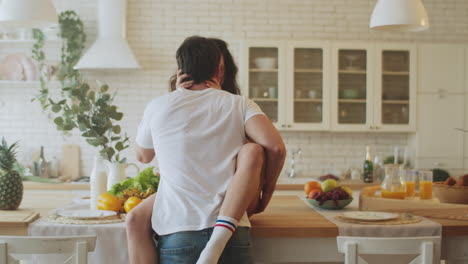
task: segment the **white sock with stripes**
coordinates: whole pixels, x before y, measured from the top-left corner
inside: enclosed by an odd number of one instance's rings
[[[207,244],[203,250],[196,264],[214,264],[218,263],[218,261],[227,243],[236,229],[238,222],[233,218],[225,216],[218,216],[213,232]]]

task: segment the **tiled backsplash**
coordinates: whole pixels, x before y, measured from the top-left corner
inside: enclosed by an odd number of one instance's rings
[[[168,79],[175,71],[175,50],[184,38],[191,35],[199,35],[222,38],[228,42],[235,59],[239,63],[239,44],[241,39],[285,39],[308,40],[326,39],[335,40],[376,40],[389,41],[466,43],[468,39],[468,2],[464,0],[424,0],[432,25],[429,31],[416,33],[385,33],[373,32],[368,29],[368,23],[375,0],[262,0],[258,1],[244,0],[128,0],[127,37],[143,69],[135,71],[99,71],[85,74],[92,84],[96,79],[108,83],[112,90],[117,92],[116,102],[125,114],[121,127],[133,138],[144,107],[149,98],[164,94],[167,90]],[[81,144],[82,174],[89,175],[95,150],[77,136],[65,137],[55,130],[53,123],[41,111],[37,102],[29,102],[37,92],[37,86],[29,84],[0,84],[0,134],[12,142],[20,139],[21,150],[19,159],[24,162],[32,158],[32,152],[39,150],[41,145],[45,146],[47,157],[61,156],[61,146],[65,143]],[[361,167],[365,154],[365,145],[370,145],[384,157],[392,155],[394,145],[405,146],[407,142],[407,135],[402,133],[338,133],[316,132],[282,132],[289,150],[301,147],[304,153],[298,160],[299,176],[316,175],[326,172],[328,168],[335,170],[353,166]],[[54,0],[58,11],[70,9],[76,10],[84,21],[90,45],[96,35],[96,0]],[[25,52],[30,55],[30,47],[0,43],[0,57],[15,52]],[[123,152],[131,162],[135,161],[132,149]],[[50,58],[57,58],[57,52],[48,47]],[[284,170],[289,170],[289,158]]]

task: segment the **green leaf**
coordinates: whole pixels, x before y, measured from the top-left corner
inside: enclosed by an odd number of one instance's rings
[[[118,125],[112,127],[112,131],[116,134],[119,134],[121,131],[121,127]]]
[[[74,104],[73,106],[72,104],[71,111],[76,114],[80,112],[80,107],[78,105]]]
[[[79,96],[80,94],[80,90],[75,88],[74,90],[73,88],[71,92],[72,96]]]
[[[102,85],[100,88],[100,92],[103,93],[107,92],[109,88],[110,87],[106,84]]]
[[[116,114],[112,116],[112,118],[118,121],[120,121],[123,117],[123,113],[120,112],[116,113]]]
[[[108,94],[103,94],[101,98],[102,100],[106,102],[110,100],[111,96]]]
[[[88,94],[88,98],[92,101],[96,100],[95,99],[95,92],[94,91],[90,91]]]
[[[111,141],[114,141],[119,140],[122,138],[119,136],[114,136],[116,137],[111,137]]]
[[[61,105],[66,103],[66,99],[62,99],[64,100],[59,101],[57,104]]]
[[[124,148],[124,146],[122,142],[117,142],[115,145],[115,149],[118,151],[122,151]]]
[[[98,140],[94,139],[86,139],[87,142],[91,145],[97,147],[100,145]]]
[[[61,106],[58,104],[54,104],[52,107],[52,111],[55,113],[57,113],[61,110]]]
[[[60,126],[64,124],[64,121],[62,117],[58,117],[54,119],[54,123],[58,126]]]

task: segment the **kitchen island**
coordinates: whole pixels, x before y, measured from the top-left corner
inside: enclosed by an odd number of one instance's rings
[[[295,263],[332,262],[338,262],[343,261],[343,255],[337,252],[336,241],[338,234],[337,226],[312,209],[302,201],[298,195],[303,195],[303,191],[277,191],[266,211],[251,218],[256,259],[262,263],[284,263],[291,262]],[[443,240],[442,256],[444,259],[448,256],[459,260],[448,263],[468,263],[468,221],[441,219],[430,219],[441,224]],[[38,212],[44,217],[52,210],[69,203],[78,196],[83,194],[83,190],[41,190],[35,189],[26,189],[23,202],[20,209]],[[27,225],[22,224],[13,229],[11,225],[5,226],[0,225],[0,235],[27,235]]]

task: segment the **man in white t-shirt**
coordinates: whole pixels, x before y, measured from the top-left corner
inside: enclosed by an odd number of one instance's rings
[[[228,229],[234,233],[230,241],[237,242],[241,247],[232,246],[232,258],[223,254],[225,263],[252,263],[251,251],[242,252],[243,247],[250,246],[249,221],[245,213],[238,222],[231,218],[219,216],[221,206],[228,187],[235,173],[249,174],[248,169],[236,168],[236,157],[248,138],[265,148],[266,175],[260,207],[265,208],[271,198],[277,178],[283,165],[285,152],[284,145],[277,131],[255,103],[241,96],[231,94],[221,90],[217,87],[205,87],[205,81],[222,82],[222,56],[212,41],[199,37],[193,37],[185,40],[177,52],[179,68],[190,75],[194,84],[190,89],[180,88],[173,92],[155,99],[148,104],[139,127],[136,140],[141,160],[151,161],[157,152],[161,176],[161,180],[153,208],[152,225],[159,238],[159,248],[161,264],[172,263],[195,263],[210,238],[218,234],[217,230]],[[212,263],[208,260],[200,260],[196,263]]]

